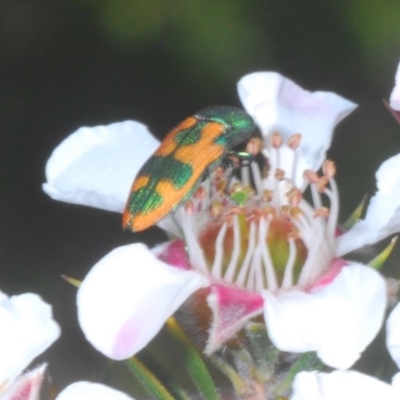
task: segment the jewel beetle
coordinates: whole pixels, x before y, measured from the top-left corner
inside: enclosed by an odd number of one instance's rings
[[[133,183],[124,211],[122,224],[124,229],[130,229],[135,232],[143,230],[155,224],[169,213],[185,202],[199,185],[206,174],[212,171],[220,165],[229,151],[237,145],[248,140],[255,129],[255,124],[251,116],[241,109],[225,106],[212,106],[199,111],[182,122],[167,135],[158,148],[140,169]]]

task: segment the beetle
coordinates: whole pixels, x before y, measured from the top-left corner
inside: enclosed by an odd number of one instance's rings
[[[201,182],[205,175],[211,172],[221,164],[229,151],[237,145],[249,139],[255,129],[255,124],[251,116],[239,108],[224,106],[212,106],[199,111],[182,122],[167,135],[158,148],[140,169],[132,185],[123,215],[122,225],[124,229],[130,229],[135,232],[143,230],[153,225],[179,206],[186,202]]]

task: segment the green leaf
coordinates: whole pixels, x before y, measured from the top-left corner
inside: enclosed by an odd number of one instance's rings
[[[211,360],[216,367],[217,367],[228,377],[232,384],[236,393],[239,394],[244,392],[246,387],[246,383],[244,379],[235,371],[235,369],[226,362],[219,357],[214,356],[210,358],[212,359]]]
[[[343,225],[343,227],[346,231],[353,227],[359,220],[365,208],[366,201],[368,196],[364,196],[363,200],[361,202],[346,221]]]
[[[219,398],[214,383],[208,370],[201,356],[198,351],[190,340],[177,322],[175,318],[170,317],[167,322],[167,328],[169,333],[175,344],[181,353],[183,362],[197,389],[204,399],[209,400],[218,400]]]
[[[381,253],[368,263],[368,267],[369,266],[377,270],[379,270],[383,265],[386,261],[390,255],[393,249],[397,242],[398,237],[397,236],[392,239],[390,243]]]
[[[320,361],[315,352],[309,352],[301,355],[299,357],[293,364],[282,380],[281,384],[275,388],[276,393],[284,393],[289,392],[295,377],[299,372],[306,371],[320,371],[324,368],[324,364]]]
[[[152,372],[148,370],[146,366],[138,359],[135,356],[125,361],[129,369],[133,374],[140,382],[148,393],[156,400],[175,400],[174,398],[161,383],[153,374]]]

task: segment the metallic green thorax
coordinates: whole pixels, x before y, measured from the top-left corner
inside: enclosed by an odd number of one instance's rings
[[[194,116],[201,121],[204,120],[208,122],[217,122],[226,125],[226,130],[223,135],[221,135],[217,142],[226,146],[226,152],[237,145],[249,139],[255,128],[255,124],[251,116],[241,109],[225,106],[213,106],[202,110],[195,114]]]

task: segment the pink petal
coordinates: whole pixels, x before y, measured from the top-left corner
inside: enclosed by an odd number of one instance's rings
[[[207,301],[213,313],[213,318],[206,350],[207,355],[215,351],[229,339],[233,337],[250,319],[262,313],[264,300],[260,294],[251,292],[232,286],[214,285],[210,294],[207,299]]]
[[[66,387],[56,398],[56,400],[133,400],[131,397],[120,391],[114,389],[102,384],[82,381],[80,382],[76,382]]]
[[[376,243],[392,234],[400,231],[400,154],[388,159],[381,165],[376,173],[377,187],[378,189],[376,193],[371,199],[364,219],[358,222],[347,232],[336,238],[335,255],[338,257],[360,248],[366,245]]]
[[[187,270],[191,270],[192,268],[188,261],[188,259],[185,242],[182,240],[175,240],[173,241],[167,242],[152,249],[153,253],[162,261],[163,261],[169,265],[180,269]]]
[[[397,69],[395,77],[395,85],[390,96],[390,100],[389,101],[390,107],[396,111],[400,111],[400,64],[399,62]]]
[[[348,265],[348,261],[341,259],[334,259],[329,268],[314,284],[311,290],[319,289],[325,286],[330,284],[337,276],[341,271],[344,266]]]
[[[377,334],[382,324],[386,307],[386,285],[384,280],[377,271],[361,265],[349,262],[349,266],[344,267],[331,284],[308,293],[296,290],[275,294],[266,291],[263,293],[265,301],[264,308],[264,316],[270,337],[275,346],[282,351],[299,352],[316,351],[320,359],[329,366],[341,369],[349,368],[359,357],[362,352]]]
[[[85,127],[79,129],[64,140],[53,152],[46,165],[46,173],[47,183],[43,184],[43,190],[54,199],[70,203],[85,205],[110,211],[122,212],[124,208],[133,180],[140,168],[158,146],[159,142],[152,136],[145,125],[135,121],[126,121],[105,126],[99,126],[91,128]]]
[[[17,379],[8,386],[6,390],[2,387],[0,387],[0,398],[3,400],[39,400],[41,387],[44,377],[47,365],[43,364],[35,369],[18,377]]]
[[[297,187],[304,187],[303,173],[305,169],[318,170],[326,156],[326,151],[330,146],[335,126],[356,108],[355,104],[333,93],[327,92],[310,92],[303,89],[292,81],[275,72],[257,72],[244,76],[238,83],[239,96],[247,112],[254,118],[256,123],[260,128],[265,140],[274,132],[280,133],[285,141],[294,134],[302,133],[302,141],[298,151],[297,169],[295,183]],[[283,152],[287,148],[282,148],[281,157],[282,166],[285,171],[292,171],[293,157]],[[270,140],[266,140],[267,147]]]
[[[60,335],[60,329],[57,323],[52,319],[52,310],[51,306],[43,301],[38,295],[31,293],[27,293],[10,297],[0,292],[0,383],[7,381],[13,381],[34,359],[48,348]]]
[[[142,244],[132,244],[115,249],[96,264],[86,277],[79,288],[77,298],[79,322],[84,333],[93,346],[107,356],[114,359],[125,359],[136,353],[148,344],[159,331],[168,317],[172,315],[187,298],[198,289],[208,285],[208,280],[198,273],[174,268],[157,259],[155,255]]]

